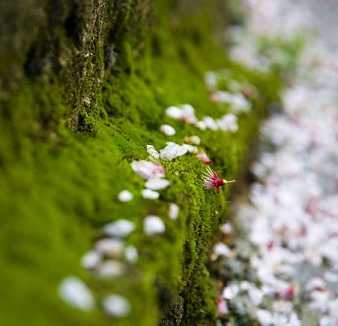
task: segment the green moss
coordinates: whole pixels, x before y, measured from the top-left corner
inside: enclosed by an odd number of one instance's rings
[[[0,324],[17,326],[26,323],[33,325],[84,325],[109,325],[113,322],[103,314],[100,307],[91,312],[83,313],[66,305],[56,294],[60,280],[69,275],[78,275],[89,285],[98,300],[108,293],[119,293],[127,297],[132,306],[131,314],[125,319],[114,321],[114,325],[156,325],[162,319],[162,325],[210,325],[215,317],[214,296],[206,266],[209,244],[220,223],[225,220],[230,187],[219,194],[203,190],[200,176],[204,167],[191,155],[170,162],[164,162],[172,186],[161,193],[160,200],[154,203],[141,198],[140,193],[144,183],[130,168],[130,161],[147,158],[145,146],[150,143],[161,149],[169,139],[159,132],[159,126],[165,122],[173,124],[178,133],[171,139],[180,143],[185,135],[200,135],[203,147],[215,162],[215,167],[227,180],[238,176],[257,133],[259,123],[271,103],[278,100],[278,92],[281,86],[278,74],[263,74],[249,70],[227,59],[225,50],[217,45],[211,36],[212,18],[209,11],[200,11],[204,4],[173,22],[168,10],[178,11],[164,1],[158,4],[159,12],[155,16],[158,25],[141,42],[136,42],[132,27],[133,15],[129,12],[137,9],[143,20],[148,14],[145,2],[127,1],[114,15],[114,24],[107,26],[103,39],[118,44],[118,62],[102,77],[104,69],[102,38],[95,39],[98,55],[95,59],[82,60],[70,70],[60,74],[46,73],[47,78],[24,78],[19,89],[2,100],[1,117],[4,126],[0,131],[0,204],[2,220],[0,236],[0,274],[3,294],[0,299]],[[235,134],[207,131],[203,132],[170,120],[164,113],[165,107],[188,102],[195,106],[198,117],[206,115],[220,116],[227,112],[227,107],[210,102],[208,92],[203,81],[205,70],[228,69],[234,76],[257,87],[258,95],[251,113],[240,117],[240,131]],[[93,277],[80,266],[80,258],[92,245],[104,224],[121,217],[135,222],[138,230],[126,240],[139,249],[140,259],[136,265],[126,265],[126,271],[123,277],[106,282]],[[142,231],[143,218],[149,214],[157,214],[165,220],[166,232],[163,236],[146,237]],[[137,196],[131,203],[120,203],[115,197],[122,189],[129,189]],[[179,219],[175,221],[166,218],[169,202],[176,202],[181,208]],[[122,27],[117,22],[129,27],[131,34],[115,35]],[[98,3],[97,11],[109,14],[111,9],[102,9]],[[77,23],[84,24],[91,19],[82,18]],[[201,16],[207,22],[201,25]],[[76,71],[72,79],[68,74]]]

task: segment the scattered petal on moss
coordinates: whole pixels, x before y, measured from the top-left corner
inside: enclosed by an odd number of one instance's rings
[[[124,246],[121,240],[117,239],[104,239],[97,241],[95,245],[95,248],[98,252],[107,256],[115,258],[116,257],[120,257],[123,251],[124,247]]]
[[[147,145],[146,148],[147,152],[151,157],[155,159],[159,159],[160,158],[160,154],[159,153],[155,148],[153,145]]]
[[[154,179],[150,179],[145,183],[146,188],[153,190],[161,190],[166,188],[170,185],[170,181],[167,180],[162,178],[152,178]]]
[[[143,191],[142,189],[142,194],[143,198],[148,199],[154,200],[159,198],[160,194],[157,192],[150,189],[144,189]]]
[[[178,218],[179,212],[179,207],[178,205],[174,203],[170,203],[169,205],[169,209],[168,214],[169,218],[174,220]]]
[[[133,161],[131,164],[132,168],[137,174],[145,179],[149,179],[157,177],[160,178],[165,176],[165,170],[163,166],[159,164],[155,164],[155,163],[143,160],[139,160],[141,161]]]
[[[83,282],[83,281],[78,278],[73,276],[69,276],[62,281],[59,287],[59,294],[62,299],[70,305],[79,309],[87,311],[93,309],[95,304],[93,295],[87,286]]]
[[[184,138],[185,143],[195,145],[200,145],[201,141],[200,137],[195,135],[191,136],[188,136]]]
[[[100,253],[94,250],[92,250],[88,252],[82,257],[81,262],[82,267],[86,268],[87,269],[95,269],[101,261],[102,257]]]
[[[171,126],[167,124],[165,124],[161,126],[160,129],[161,132],[168,136],[172,136],[176,134],[176,133],[175,129]]]
[[[105,312],[109,315],[116,318],[121,318],[127,316],[130,312],[131,308],[129,302],[123,297],[119,295],[110,295],[103,300],[102,304]]]
[[[150,215],[146,217],[144,221],[144,230],[145,234],[150,235],[161,234],[165,232],[165,225],[163,221],[162,221],[160,217],[152,215]]]
[[[108,224],[104,226],[104,231],[106,235],[117,237],[123,237],[127,236],[132,232],[134,231],[135,227],[133,222],[123,219],[121,219]]]
[[[125,248],[125,257],[127,261],[131,263],[135,263],[138,259],[138,252],[136,248],[134,246],[130,245]]]
[[[118,195],[118,199],[122,202],[128,202],[132,200],[133,198],[133,194],[127,190],[123,190],[125,191],[121,191]]]
[[[212,164],[213,162],[207,155],[205,152],[198,152],[196,155],[197,158],[202,162],[207,165]]]
[[[178,144],[172,142],[168,142],[165,148],[161,149],[160,152],[160,157],[162,160],[166,160],[170,161],[176,158],[184,155],[188,152],[188,148],[182,145],[178,145]]]
[[[114,278],[122,275],[124,271],[124,267],[123,264],[118,261],[112,260],[107,260],[100,264],[96,270],[98,276],[102,278]]]

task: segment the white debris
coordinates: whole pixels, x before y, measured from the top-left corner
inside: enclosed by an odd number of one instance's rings
[[[150,235],[161,234],[165,232],[165,225],[163,221],[158,216],[150,215],[146,217],[144,221],[144,230],[145,234]]]
[[[110,236],[119,237],[123,237],[127,236],[132,232],[134,231],[135,227],[134,223],[130,221],[123,219],[122,219],[110,223],[104,226],[104,233]]]
[[[61,298],[70,305],[79,309],[87,311],[93,309],[95,304],[94,298],[91,292],[87,286],[78,278],[73,276],[69,276],[62,281],[59,287],[58,291]]]
[[[160,129],[161,132],[168,136],[172,136],[176,134],[176,133],[175,129],[171,126],[167,124],[165,124],[161,126]]]
[[[154,191],[150,189],[146,189],[142,190],[142,197],[146,199],[155,200],[159,198],[160,194],[159,192]]]
[[[118,199],[122,202],[128,202],[132,200],[133,198],[133,194],[127,190],[123,190],[125,191],[121,191],[118,195]]]
[[[102,304],[104,309],[107,314],[113,317],[118,318],[122,318],[127,316],[130,312],[131,308],[129,303],[128,300],[123,297],[119,295],[114,294],[107,297],[103,300]]]

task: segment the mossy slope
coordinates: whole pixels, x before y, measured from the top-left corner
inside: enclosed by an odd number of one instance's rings
[[[90,57],[91,62],[78,58],[81,69],[75,64],[75,75],[70,78],[71,71],[65,68],[60,71],[39,71],[38,76],[29,77],[23,71],[13,87],[2,89],[0,144],[1,156],[0,196],[1,220],[0,243],[1,247],[0,272],[2,283],[2,295],[0,299],[0,325],[111,325],[112,320],[104,315],[99,306],[94,312],[83,313],[66,305],[56,294],[60,280],[69,275],[77,275],[87,283],[98,299],[109,293],[119,293],[128,298],[132,307],[130,316],[112,323],[117,325],[155,325],[162,319],[162,325],[211,325],[215,315],[213,293],[206,267],[208,245],[220,222],[226,218],[228,188],[219,194],[205,191],[200,180],[203,167],[195,157],[187,156],[165,164],[172,186],[162,193],[160,200],[155,203],[142,199],[139,195],[130,203],[119,203],[115,196],[125,188],[138,195],[144,183],[130,168],[131,160],[148,158],[144,147],[150,143],[161,149],[169,139],[158,131],[161,123],[168,122],[175,126],[177,133],[171,140],[181,143],[185,135],[200,135],[203,147],[215,162],[215,168],[226,178],[235,178],[246,161],[247,153],[255,138],[260,121],[271,103],[277,100],[280,83],[278,76],[251,71],[227,59],[224,49],[216,44],[212,36],[214,6],[206,8],[203,1],[192,6],[187,0],[178,5],[159,0],[152,15],[153,27],[147,32],[121,32],[115,22],[125,19],[131,24],[127,17],[137,12],[138,17],[148,16],[149,4],[141,1],[124,1],[125,5],[114,12],[115,25],[106,28],[103,39],[93,37],[97,53]],[[227,112],[227,108],[210,102],[203,78],[205,71],[226,69],[237,79],[254,85],[258,91],[251,114],[241,116],[239,132],[234,134],[200,130],[171,121],[164,114],[164,109],[170,105],[189,103],[194,106],[199,117],[206,115],[218,117]],[[136,222],[137,231],[126,240],[137,247],[140,253],[139,263],[127,267],[127,272],[119,279],[105,282],[94,278],[80,266],[80,258],[91,246],[104,224],[122,217]],[[147,214],[157,214],[165,220],[166,232],[164,236],[146,237],[142,231],[142,221]],[[117,62],[104,62],[103,40],[115,38]],[[181,208],[179,219],[173,222],[166,217],[169,202],[176,202]],[[110,18],[105,1],[90,4],[94,9],[104,11],[104,15],[96,17],[98,25]],[[188,13],[176,8],[182,4],[195,8]],[[81,22],[86,23],[86,16],[81,16]],[[94,35],[100,27],[92,27]]]

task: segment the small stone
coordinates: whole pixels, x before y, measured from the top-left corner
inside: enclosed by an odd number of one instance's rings
[[[157,178],[152,178],[154,179],[150,179],[145,183],[146,188],[153,190],[161,190],[166,188],[170,185],[170,181],[166,180],[167,179]]]
[[[179,212],[179,207],[178,205],[174,203],[170,203],[169,206],[169,210],[168,214],[170,219],[176,220],[178,218]]]
[[[123,190],[125,191],[121,191],[118,195],[118,197],[119,201],[124,202],[128,202],[132,200],[133,198],[133,194],[127,190]]]
[[[124,219],[122,219],[108,224],[104,226],[104,231],[106,235],[117,237],[122,237],[120,238],[127,236],[132,232],[133,232],[135,228],[134,223]]]
[[[89,251],[82,257],[81,262],[82,267],[86,268],[87,269],[95,269],[101,261],[102,257],[101,258],[101,254],[94,250],[90,250],[92,251]]]
[[[168,136],[172,136],[176,134],[176,133],[175,129],[171,126],[167,124],[165,124],[161,126],[160,129],[161,132]]]
[[[150,235],[161,234],[165,232],[165,225],[161,219],[158,216],[150,215],[146,217],[144,221],[144,230],[145,234]]]
[[[143,198],[148,199],[155,200],[159,198],[160,194],[160,193],[157,192],[149,189],[144,189],[143,191],[142,189],[142,194]]]
[[[110,295],[104,299],[102,303],[104,309],[107,314],[111,316],[116,318],[120,318],[124,317],[128,315],[131,309],[129,302],[123,297],[119,295]]]
[[[59,287],[58,291],[60,296],[64,301],[72,306],[85,311],[88,311],[94,308],[94,304],[95,304],[93,296],[91,292],[87,286],[78,278],[73,276],[69,276],[62,281]]]

